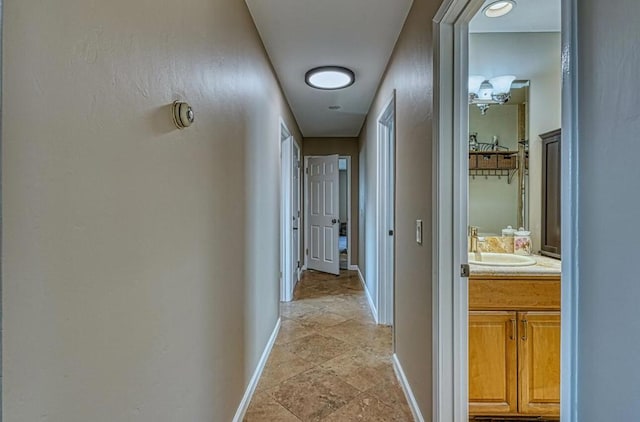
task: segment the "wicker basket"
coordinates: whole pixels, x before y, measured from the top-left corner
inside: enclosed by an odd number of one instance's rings
[[[517,167],[517,155],[513,154],[500,154],[499,156],[498,154],[497,167],[499,169],[516,169]]]
[[[497,167],[498,159],[497,154],[488,153],[484,154],[477,154],[477,169],[496,169]]]
[[[476,169],[477,167],[477,154],[475,154],[471,153],[470,155],[469,153],[469,169]]]

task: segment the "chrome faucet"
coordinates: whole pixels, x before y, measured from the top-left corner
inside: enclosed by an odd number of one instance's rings
[[[481,252],[478,246],[478,242],[484,242],[484,238],[478,236],[478,227],[470,226],[470,247],[469,252],[476,254],[476,260],[481,261]]]
[[[478,251],[478,227],[472,226],[470,228],[470,247],[469,251],[475,253],[479,252]]]

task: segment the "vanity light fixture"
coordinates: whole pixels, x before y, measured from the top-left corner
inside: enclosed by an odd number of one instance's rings
[[[495,77],[487,80],[484,76],[478,75],[470,75],[468,83],[469,95],[469,104],[475,104],[480,108],[482,115],[486,114],[487,110],[491,104],[505,104],[510,98],[510,93],[511,85],[516,78],[514,75],[504,75]]]
[[[305,82],[310,86],[317,89],[328,90],[333,90],[342,89],[352,85],[355,81],[355,76],[353,71],[344,67],[336,66],[322,66],[309,70],[305,76]]]
[[[503,16],[511,12],[516,5],[516,2],[513,0],[497,0],[499,1],[494,1],[484,7],[483,11],[484,15],[490,18],[494,18]]]

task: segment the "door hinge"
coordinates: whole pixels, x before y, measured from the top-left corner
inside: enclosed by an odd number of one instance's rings
[[[394,235],[394,231],[393,230],[389,230],[388,232],[389,236],[393,236]]]
[[[309,253],[308,247],[305,251],[305,254],[308,255]]]
[[[468,278],[470,275],[470,269],[469,264],[461,264],[461,269],[460,273],[461,277],[466,278]]]
[[[297,261],[297,268],[300,269],[300,261]]]
[[[309,168],[307,168],[309,167],[305,168],[305,173],[308,174],[309,174]]]

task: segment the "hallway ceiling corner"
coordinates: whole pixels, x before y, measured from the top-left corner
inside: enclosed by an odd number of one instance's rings
[[[412,0],[245,0],[303,136],[308,137],[353,137],[358,136],[392,52],[412,4]],[[316,90],[305,83],[305,73],[311,69],[320,66],[343,66],[355,72],[355,84],[343,89],[330,91]]]

